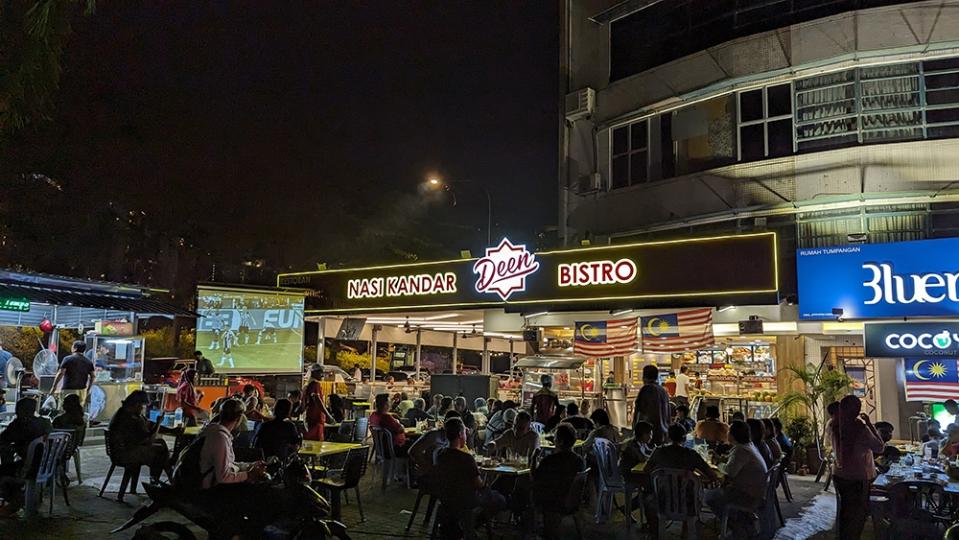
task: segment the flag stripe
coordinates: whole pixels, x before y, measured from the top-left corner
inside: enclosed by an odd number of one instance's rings
[[[631,354],[638,350],[639,339],[638,335],[639,317],[629,319],[605,320],[605,335],[599,340],[586,341],[581,339],[579,334],[574,335],[574,353],[594,357],[619,356]],[[576,322],[578,328],[582,323]]]
[[[703,348],[714,344],[715,340],[712,329],[713,311],[711,307],[668,314],[664,316],[675,316],[676,322],[676,328],[669,329],[670,336],[654,336],[649,334],[644,326],[642,334],[642,342],[643,350],[647,352],[658,352],[662,353],[679,352]]]

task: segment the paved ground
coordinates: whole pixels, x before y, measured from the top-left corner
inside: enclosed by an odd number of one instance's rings
[[[22,519],[0,519],[0,539],[31,539],[116,538],[120,540],[132,538],[132,532],[109,535],[109,531],[127,519],[147,498],[142,495],[127,497],[127,503],[116,502],[115,497],[121,475],[115,473],[105,499],[96,496],[109,466],[103,446],[85,446],[82,451],[83,485],[70,484],[71,507],[64,506],[62,497],[56,496],[52,518],[44,510],[38,518],[29,521]],[[359,539],[400,538],[427,538],[429,532],[419,524],[423,521],[419,517],[408,535],[404,531],[416,494],[398,486],[392,486],[383,492],[372,479],[371,470],[361,488],[367,521],[360,523],[355,500],[344,507],[343,517],[353,537]],[[832,536],[824,531],[815,535],[814,530],[830,527],[835,508],[833,494],[821,495],[822,485],[813,483],[811,478],[791,477],[795,502],[782,502],[784,514],[789,522],[776,538],[785,539],[813,538],[823,540]],[[584,510],[585,538],[627,538],[622,516],[618,515],[611,523],[597,525]],[[170,520],[184,521],[175,514],[165,511],[150,521]],[[576,538],[572,520],[567,520],[564,538]],[[498,538],[516,538],[506,527],[496,531]],[[705,533],[707,540],[717,537],[708,521]],[[680,538],[680,526],[672,526],[669,538]],[[196,529],[198,538],[206,537]],[[805,516],[795,520],[804,510]],[[71,467],[71,479],[75,477]]]

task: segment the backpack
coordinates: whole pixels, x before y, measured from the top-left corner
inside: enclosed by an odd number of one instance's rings
[[[200,466],[200,461],[202,449],[205,441],[206,436],[198,436],[181,452],[174,470],[173,479],[173,485],[177,488],[188,490],[198,490],[202,489],[203,480],[214,471],[214,467],[211,466],[207,471],[201,471]]]

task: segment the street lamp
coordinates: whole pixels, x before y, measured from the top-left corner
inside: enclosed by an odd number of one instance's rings
[[[455,193],[452,186],[455,184],[470,184],[482,190],[486,197],[487,201],[487,246],[491,245],[491,222],[492,210],[491,195],[488,189],[483,184],[468,180],[444,181],[443,179],[434,176],[427,179],[426,184],[428,188],[435,189],[441,189],[450,193],[453,198],[453,206],[455,207],[457,203]]]

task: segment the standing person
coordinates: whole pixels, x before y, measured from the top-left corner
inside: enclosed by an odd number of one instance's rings
[[[638,422],[645,421],[653,425],[653,435],[652,442],[657,445],[665,442],[670,417],[668,392],[658,383],[659,371],[655,365],[650,364],[643,368],[643,385],[636,397],[632,424],[634,428]]]
[[[355,362],[353,369],[353,375],[352,373],[353,379],[357,382],[361,382],[363,379],[363,373],[361,368],[359,364]]]
[[[198,374],[202,376],[211,376],[215,374],[215,369],[212,361],[205,357],[201,351],[198,350],[194,352],[195,364],[195,368]]]
[[[839,498],[837,520],[839,540],[858,540],[861,536],[868,513],[868,502],[870,487],[876,476],[874,453],[882,452],[884,444],[878,432],[866,414],[861,413],[861,401],[853,395],[848,395],[840,401],[839,410],[831,426],[833,445],[837,457],[833,466],[833,478]]]
[[[331,416],[324,403],[324,399],[321,384],[323,371],[321,366],[315,365],[310,373],[310,381],[305,387],[300,401],[305,412],[305,420],[307,432],[304,436],[304,439],[322,441],[324,440],[324,425],[328,416]]]
[[[690,378],[687,374],[688,368],[686,365],[681,365],[679,374],[676,376],[675,399],[676,403],[682,406],[686,406],[688,411],[689,402],[688,398],[688,394],[690,386]]]
[[[547,374],[543,374],[540,380],[542,388],[533,396],[531,404],[532,417],[534,421],[545,425],[555,415],[556,411],[560,406],[557,394],[551,390],[553,381],[551,376]]]
[[[194,369],[187,369],[182,372],[180,383],[177,388],[176,395],[183,413],[184,422],[188,426],[196,426],[198,423],[198,417],[203,418],[208,416],[208,412],[200,407],[199,403],[201,396],[196,390],[194,385],[197,373]]]
[[[60,365],[53,383],[53,392],[59,392],[61,399],[70,394],[75,394],[80,397],[81,403],[86,404],[89,390],[93,383],[95,368],[93,363],[82,354],[87,350],[85,342],[78,340],[73,343],[71,350],[72,354],[64,358]]]

